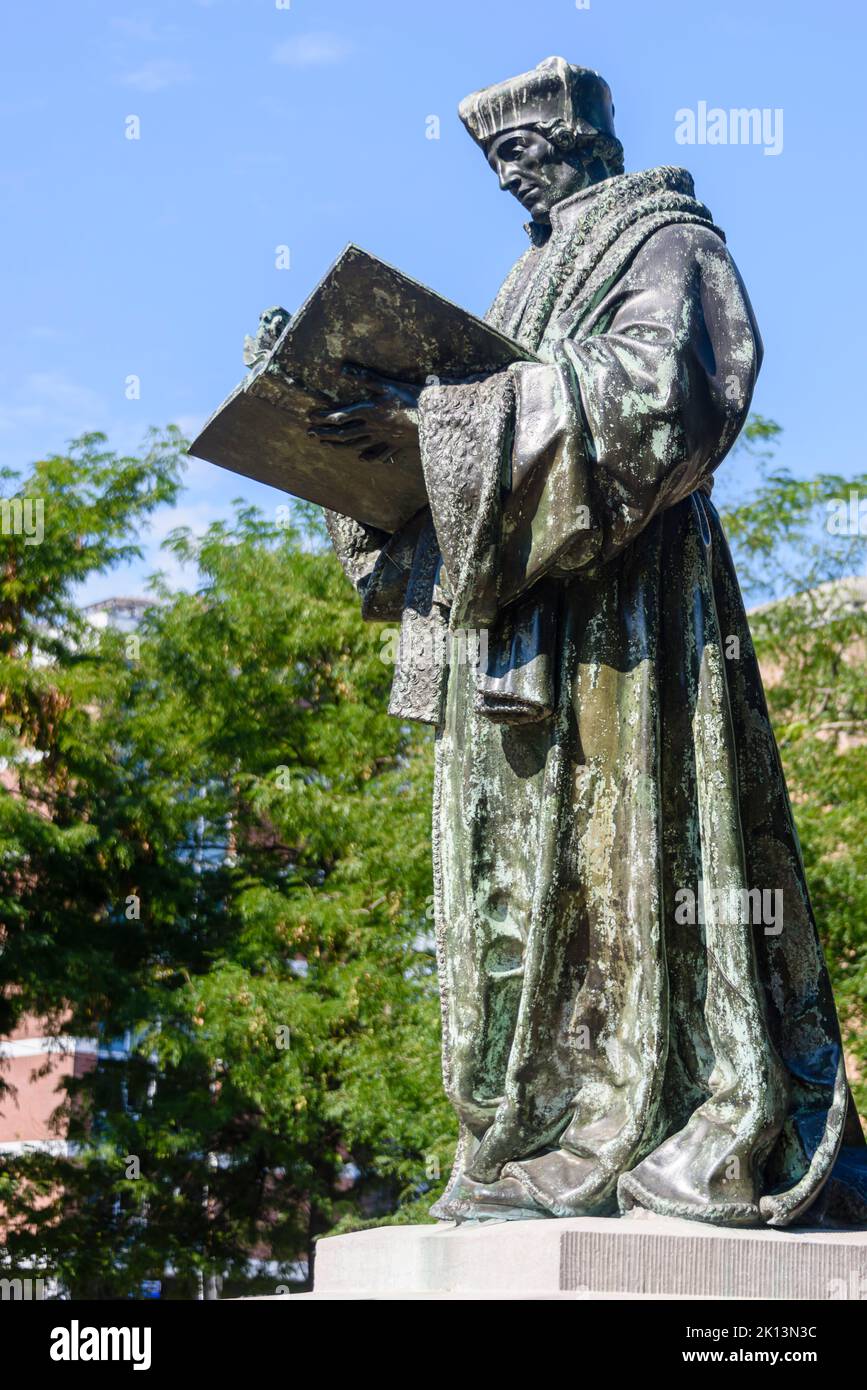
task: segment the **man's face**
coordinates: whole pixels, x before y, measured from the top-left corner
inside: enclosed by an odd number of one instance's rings
[[[542,133],[531,128],[505,131],[493,140],[487,151],[488,162],[498,177],[501,189],[511,192],[537,222],[548,223],[551,206],[588,185],[589,177],[580,160],[573,164]]]

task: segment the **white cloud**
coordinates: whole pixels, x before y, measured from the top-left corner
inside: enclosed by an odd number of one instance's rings
[[[90,431],[102,431],[108,436],[109,446],[121,453],[135,453],[141,444],[149,422],[141,402],[125,401],[121,384],[109,395],[84,384],[62,370],[28,372],[6,387],[0,406],[0,463],[18,467],[52,452],[64,452],[70,440]]]
[[[27,330],[27,334],[29,338],[39,341],[52,342],[59,342],[64,340],[67,336],[64,331],[49,325],[30,325]]]
[[[120,77],[121,84],[146,93],[153,93],[189,80],[192,73],[188,64],[167,58],[147,61],[139,68]]]
[[[91,388],[72,381],[61,372],[31,372],[16,390],[10,402],[0,406],[0,430],[13,430],[23,425],[52,426],[53,431],[76,433],[99,427],[99,422],[105,411],[105,404],[101,396]]]
[[[231,514],[231,509],[224,504],[206,500],[189,502],[183,501],[172,507],[160,508],[154,515],[148,526],[149,536],[154,547],[159,547],[169,534],[177,528],[187,528],[197,535],[203,535],[212,522],[225,518]]]
[[[159,36],[152,19],[143,17],[117,16],[110,20],[111,28],[125,37],[130,39],[148,42],[155,41]]]
[[[195,438],[201,430],[206,420],[207,416],[199,414],[191,415],[182,415],[175,416],[173,421],[185,436],[191,440]]]
[[[276,47],[272,55],[274,62],[293,67],[307,67],[329,65],[341,62],[347,57],[350,51],[350,44],[344,39],[332,33],[321,31],[297,36],[287,40]]]

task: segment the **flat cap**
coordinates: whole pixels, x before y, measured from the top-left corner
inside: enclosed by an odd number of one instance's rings
[[[594,71],[570,64],[561,57],[551,57],[544,60],[533,70],[472,93],[459,104],[459,116],[474,140],[483,147],[493,138],[506,130],[555,122],[564,124],[576,138],[601,135],[615,138],[613,102],[608,84]]]

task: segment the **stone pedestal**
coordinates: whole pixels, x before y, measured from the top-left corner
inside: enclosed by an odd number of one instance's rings
[[[636,1214],[621,1218],[586,1218],[465,1225],[399,1226],[322,1239],[318,1245],[313,1298],[600,1298],[867,1299],[867,1232],[815,1231],[731,1230],[680,1220]]]

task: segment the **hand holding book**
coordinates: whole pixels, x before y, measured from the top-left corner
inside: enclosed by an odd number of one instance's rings
[[[416,403],[426,381],[446,382],[498,371],[533,355],[481,320],[356,246],[346,249],[287,324],[285,310],[267,310],[257,338],[249,341],[245,360],[252,370],[205,425],[189,452],[391,534],[426,505],[427,495],[419,453]]]
[[[396,381],[364,368],[346,363],[341,374],[353,377],[359,386],[371,392],[371,397],[337,409],[317,408],[310,412],[308,434],[321,444],[332,447],[352,447],[361,459],[367,461],[386,457],[406,443],[414,442],[417,429],[417,403],[421,387],[407,382]]]

